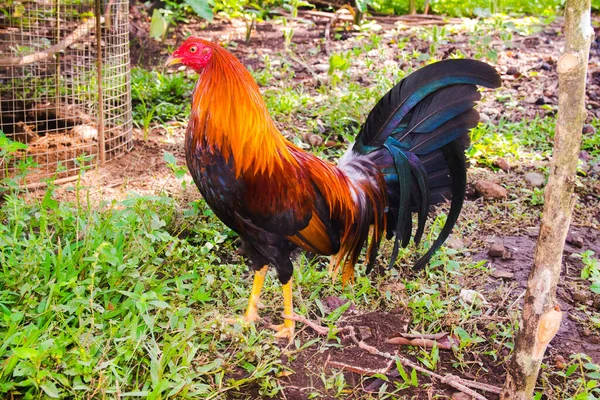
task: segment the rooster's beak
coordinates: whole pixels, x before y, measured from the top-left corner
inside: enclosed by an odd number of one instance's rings
[[[169,56],[165,63],[165,67],[171,66],[173,65],[180,64],[182,60],[182,58],[178,57]]]

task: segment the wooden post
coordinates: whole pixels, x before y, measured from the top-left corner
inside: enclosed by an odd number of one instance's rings
[[[102,70],[103,66],[102,59],[102,24],[103,18],[102,13],[101,0],[95,0],[96,35],[97,55],[97,83],[98,105],[98,117],[97,121],[99,162],[100,166],[104,166],[106,158],[104,127],[104,115],[103,92],[102,82],[103,78]]]
[[[501,396],[501,400],[528,400],[532,398],[541,362],[548,344],[558,331],[563,316],[556,300],[556,288],[560,275],[564,245],[571,220],[572,211],[576,198],[574,188],[578,158],[582,136],[582,127],[586,117],[585,104],[585,88],[589,50],[594,32],[591,25],[591,0],[567,0],[565,10],[565,32],[566,42],[564,51],[558,62],[559,86],[559,109],[555,131],[554,148],[548,184],[545,190],[545,202],[540,232],[536,246],[533,264],[529,277],[525,296],[520,329],[516,337],[514,353],[509,365],[507,377]]]

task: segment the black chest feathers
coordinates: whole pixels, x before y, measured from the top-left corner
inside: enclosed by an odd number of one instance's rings
[[[205,147],[197,147],[193,152],[186,148],[186,159],[189,171],[200,192],[208,205],[223,222],[231,228],[236,230],[235,217],[234,212],[240,207],[246,189],[243,180],[235,177],[231,158],[227,161],[220,152],[209,149]]]

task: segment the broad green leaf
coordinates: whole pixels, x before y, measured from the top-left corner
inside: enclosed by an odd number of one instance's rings
[[[329,62],[329,73],[330,75],[336,70],[344,71],[348,69],[351,65],[349,60],[338,54],[334,54],[330,57]]]
[[[158,9],[155,9],[152,16],[150,27],[149,36],[160,41],[166,33],[168,28],[169,22]]]
[[[600,380],[600,372],[592,372],[587,374],[588,377],[595,380]]]
[[[36,349],[23,347],[18,347],[12,349],[14,355],[18,357],[18,358],[27,359],[31,359],[38,356],[39,352]]]
[[[588,370],[595,371],[599,370],[600,368],[597,364],[590,363],[586,363],[582,366]]]
[[[58,208],[58,202],[52,198],[52,193],[51,191],[47,191],[42,201],[42,205],[50,209],[55,210]]]
[[[571,375],[577,370],[578,366],[577,364],[573,364],[571,365],[570,365],[565,373],[566,376],[569,377]]]
[[[47,395],[52,398],[58,398],[60,397],[58,388],[56,386],[53,381],[44,381],[40,386],[42,389],[46,394]]]
[[[196,14],[207,21],[212,22],[213,20],[213,11],[211,6],[207,0],[184,0],[186,4],[187,4],[193,9]]]
[[[172,153],[165,151],[163,157],[166,163],[170,164],[175,165],[177,164],[177,160],[175,156]]]
[[[362,13],[366,12],[369,1],[370,0],[356,0],[356,6],[358,10]]]

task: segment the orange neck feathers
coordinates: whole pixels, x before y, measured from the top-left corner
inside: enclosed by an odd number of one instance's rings
[[[192,122],[195,129],[188,131],[188,135],[193,135],[196,143],[205,142],[215,150],[220,151],[226,159],[233,158],[236,177],[247,172],[272,174],[274,168],[281,167],[284,161],[295,163],[286,146],[286,141],[278,130],[269,114],[258,87],[251,75],[238,59],[219,46],[211,43],[212,59],[202,72],[193,95],[192,110]]]

